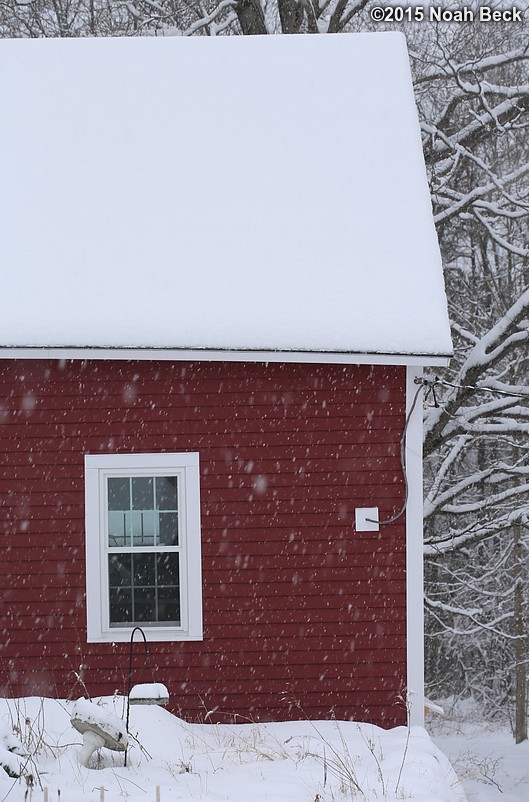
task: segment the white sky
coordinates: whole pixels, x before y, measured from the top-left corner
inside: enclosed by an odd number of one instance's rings
[[[113,346],[447,354],[451,348],[440,260],[433,224],[404,38],[396,33],[327,36],[203,37],[0,41],[0,213],[4,228],[0,240],[0,346]]]

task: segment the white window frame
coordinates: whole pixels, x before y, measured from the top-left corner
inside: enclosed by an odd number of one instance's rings
[[[203,639],[202,612],[201,543],[199,476],[199,454],[195,452],[177,453],[152,453],[85,455],[85,499],[87,642],[117,642],[130,640],[134,625],[123,627],[110,627],[109,618],[107,513],[107,478],[113,476],[139,476],[176,475],[179,479],[182,507],[179,518],[181,621],[180,626],[157,626],[142,625],[149,641],[194,641]]]

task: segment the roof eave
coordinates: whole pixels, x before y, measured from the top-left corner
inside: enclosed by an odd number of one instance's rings
[[[47,359],[70,360],[84,359],[107,360],[157,360],[180,361],[231,361],[299,363],[318,364],[372,364],[376,365],[447,366],[453,353],[417,353],[293,350],[275,350],[188,348],[115,347],[101,346],[94,347],[64,346],[12,346],[0,348],[0,359]]]

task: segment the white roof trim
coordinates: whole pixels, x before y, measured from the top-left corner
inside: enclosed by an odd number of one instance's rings
[[[98,360],[191,361],[236,362],[330,364],[406,365],[411,366],[448,366],[451,354],[432,355],[422,354],[361,354],[338,352],[266,351],[205,350],[128,348],[76,348],[18,347],[16,348],[0,348],[0,359],[46,359],[69,360],[87,359]]]

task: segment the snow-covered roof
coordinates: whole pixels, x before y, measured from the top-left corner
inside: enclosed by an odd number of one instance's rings
[[[434,228],[404,37],[396,32],[326,36],[301,36],[0,40],[0,214],[2,218],[0,340],[3,349],[36,348],[162,349],[206,352],[317,353],[319,361],[328,361],[333,353],[355,362],[355,355],[424,356],[424,362],[435,362],[452,352],[439,250]]]

